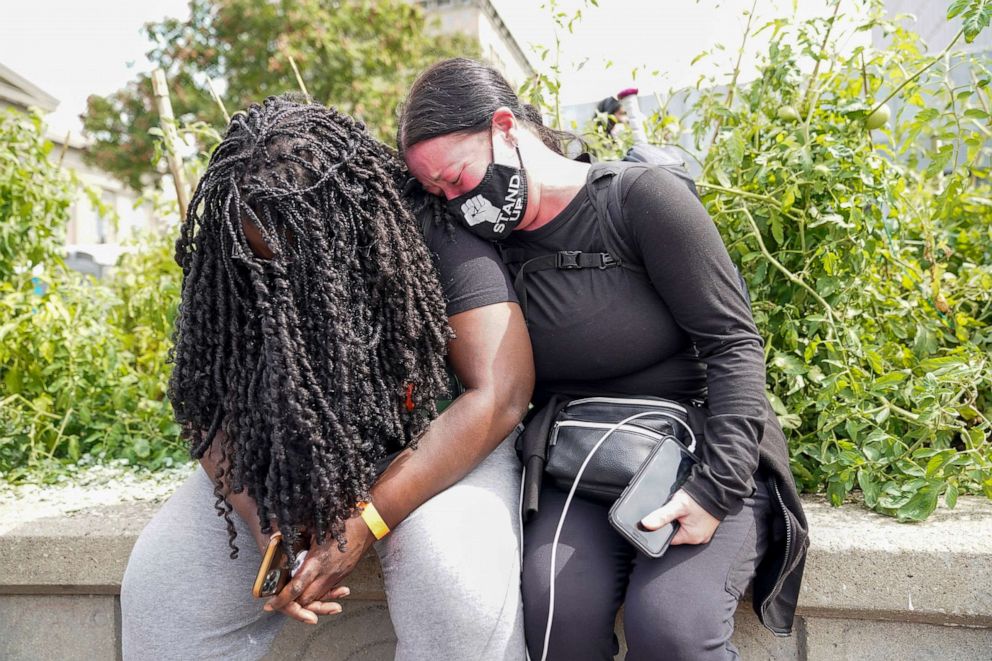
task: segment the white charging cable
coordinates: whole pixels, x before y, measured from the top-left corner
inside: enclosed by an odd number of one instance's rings
[[[665,416],[678,423],[687,430],[691,441],[688,451],[694,452],[696,447],[696,439],[692,430],[684,421],[669,413],[658,411],[649,411],[633,415],[617,423],[607,430],[589,452],[579,469],[568,494],[553,538],[550,568],[549,608],[541,661],[546,661],[552,627],[554,611],[556,564],[558,543],[568,509],[575,494],[582,475],[591,459],[608,437],[625,424],[637,419],[652,416]]]

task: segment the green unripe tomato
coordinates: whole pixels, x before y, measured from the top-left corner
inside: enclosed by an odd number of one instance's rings
[[[882,105],[867,117],[866,122],[866,126],[868,130],[874,130],[879,128],[888,123],[891,116],[891,109],[886,105]]]
[[[799,113],[792,105],[784,105],[779,108],[777,112],[778,118],[785,121],[795,121],[799,120]]]

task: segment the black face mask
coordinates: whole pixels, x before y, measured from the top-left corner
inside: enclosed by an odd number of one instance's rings
[[[507,237],[523,218],[526,210],[528,191],[526,173],[522,165],[519,148],[516,151],[520,163],[520,167],[491,163],[479,184],[468,192],[446,203],[449,212],[463,223],[470,231],[487,240],[499,240]]]

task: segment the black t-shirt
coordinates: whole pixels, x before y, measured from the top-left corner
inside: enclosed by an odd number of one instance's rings
[[[446,312],[449,317],[472,309],[503,302],[517,302],[511,279],[493,244],[476,236],[460,225],[446,226],[430,224],[426,233],[426,243],[435,258],[446,302]]]
[[[537,271],[527,275],[528,327],[534,351],[538,392],[569,392],[653,395],[685,401],[706,398],[709,410],[701,453],[705,462],[686,484],[686,490],[710,512],[721,518],[751,491],[767,412],[763,348],[736,272],[717,229],[697,198],[676,177],[659,168],[646,166],[629,169],[622,184],[622,218],[614,220],[621,235],[646,268],[643,274],[625,268]],[[448,240],[441,236],[447,229],[433,227],[427,241],[437,255],[451,315],[474,306],[471,301],[514,300],[510,277],[494,248],[457,226]],[[561,213],[536,231],[515,231],[502,245],[537,257],[562,250],[607,251],[588,187],[583,187]]]

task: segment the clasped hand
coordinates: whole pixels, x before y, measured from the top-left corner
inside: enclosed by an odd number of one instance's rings
[[[666,504],[645,516],[641,521],[641,525],[648,530],[656,530],[672,521],[678,521],[680,527],[671,541],[671,545],[686,544],[705,544],[711,540],[720,522],[717,518],[712,516],[683,490],[679,489]]]
[[[264,611],[279,611],[299,621],[309,624],[317,624],[317,615],[332,615],[342,612],[342,606],[336,601],[350,594],[350,589],[340,584],[354,569],[374,540],[368,527],[360,517],[354,517],[345,523],[345,536],[347,543],[344,552],[340,551],[336,540],[329,536],[320,544],[312,543],[304,562],[285,587],[265,604]]]

